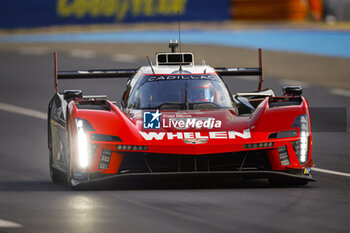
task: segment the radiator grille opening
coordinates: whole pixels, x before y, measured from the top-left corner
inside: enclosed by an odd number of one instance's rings
[[[205,155],[181,155],[163,154],[141,153],[125,153],[122,163],[119,170],[119,173],[143,172],[198,172],[221,171],[230,171],[271,170],[270,163],[266,151],[250,151],[248,152],[241,152]]]

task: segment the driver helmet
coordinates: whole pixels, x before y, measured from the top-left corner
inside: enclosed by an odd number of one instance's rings
[[[191,101],[194,102],[213,102],[213,97],[214,99],[212,85],[209,81],[207,82],[200,82],[200,85],[197,85],[191,88],[189,92],[189,96]]]

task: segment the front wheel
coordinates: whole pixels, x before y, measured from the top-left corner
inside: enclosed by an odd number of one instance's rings
[[[67,146],[66,164],[66,182],[69,188],[73,190],[75,190],[77,189],[75,183],[74,185],[73,172],[73,166],[71,158],[71,136],[69,131],[69,127],[68,128]],[[67,125],[69,126],[69,124]]]
[[[60,173],[57,169],[53,167],[53,163],[52,152],[50,148],[49,161],[49,167],[51,179],[54,183],[58,183],[60,180]]]
[[[73,173],[73,169],[72,164],[70,158],[67,163],[66,176],[66,181],[69,188],[73,190],[76,190],[76,186],[74,184]]]

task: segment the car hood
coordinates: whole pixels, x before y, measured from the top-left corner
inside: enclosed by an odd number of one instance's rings
[[[110,123],[108,128],[112,129],[120,134],[124,144],[148,146],[148,153],[185,154],[202,154],[225,153],[244,150],[245,144],[264,143],[272,142],[268,135],[274,132],[289,130],[291,127],[295,117],[302,112],[302,108],[298,106],[286,108],[276,108],[270,109],[268,106],[268,100],[266,98],[252,114],[246,115],[237,115],[235,108],[225,109],[203,110],[168,110],[164,111],[156,110],[134,110],[123,113],[120,109],[113,107],[118,116],[119,127],[114,129]]]
[[[170,154],[174,153],[189,154],[202,154],[223,153],[242,150],[244,144],[250,142],[253,136],[252,131],[254,127],[255,119],[252,115],[248,116],[238,116],[233,109],[218,109],[214,110],[189,110],[177,111],[137,110],[133,111],[128,114],[130,118],[134,123],[139,133],[144,138],[144,143],[148,146],[151,153],[165,153]]]
[[[229,130],[236,130],[240,131],[249,128],[251,124],[250,118],[249,116],[245,117],[237,116],[233,109],[221,109],[217,110],[196,110],[176,111],[138,110],[132,112],[130,116],[139,131],[148,132],[176,132],[205,132]]]

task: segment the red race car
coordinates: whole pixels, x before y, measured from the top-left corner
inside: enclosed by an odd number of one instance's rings
[[[277,97],[271,89],[262,89],[263,78],[262,73],[261,50],[259,50],[260,65],[256,68],[214,68],[207,65],[195,65],[192,53],[179,53],[175,51],[177,43],[171,43],[172,53],[156,53],[156,64],[141,67],[137,69],[73,71],[57,71],[57,54],[55,54],[55,68],[56,92],[48,106],[48,140],[50,171],[53,182],[57,180],[62,172],[66,175],[69,186],[75,188],[84,183],[131,175],[150,175],[175,176],[179,175],[214,176],[240,176],[246,178],[268,178],[272,185],[282,185],[287,184],[304,185],[313,180],[310,168],[314,166],[312,159],[312,138],[310,116],[308,103],[302,95],[302,88],[298,86],[283,87],[283,96]],[[58,79],[79,79],[81,78],[129,78],[119,107],[104,96],[84,96],[80,90],[65,90],[62,94],[58,90]],[[240,76],[251,75],[260,76],[258,90],[252,92],[231,94],[221,76]]]

